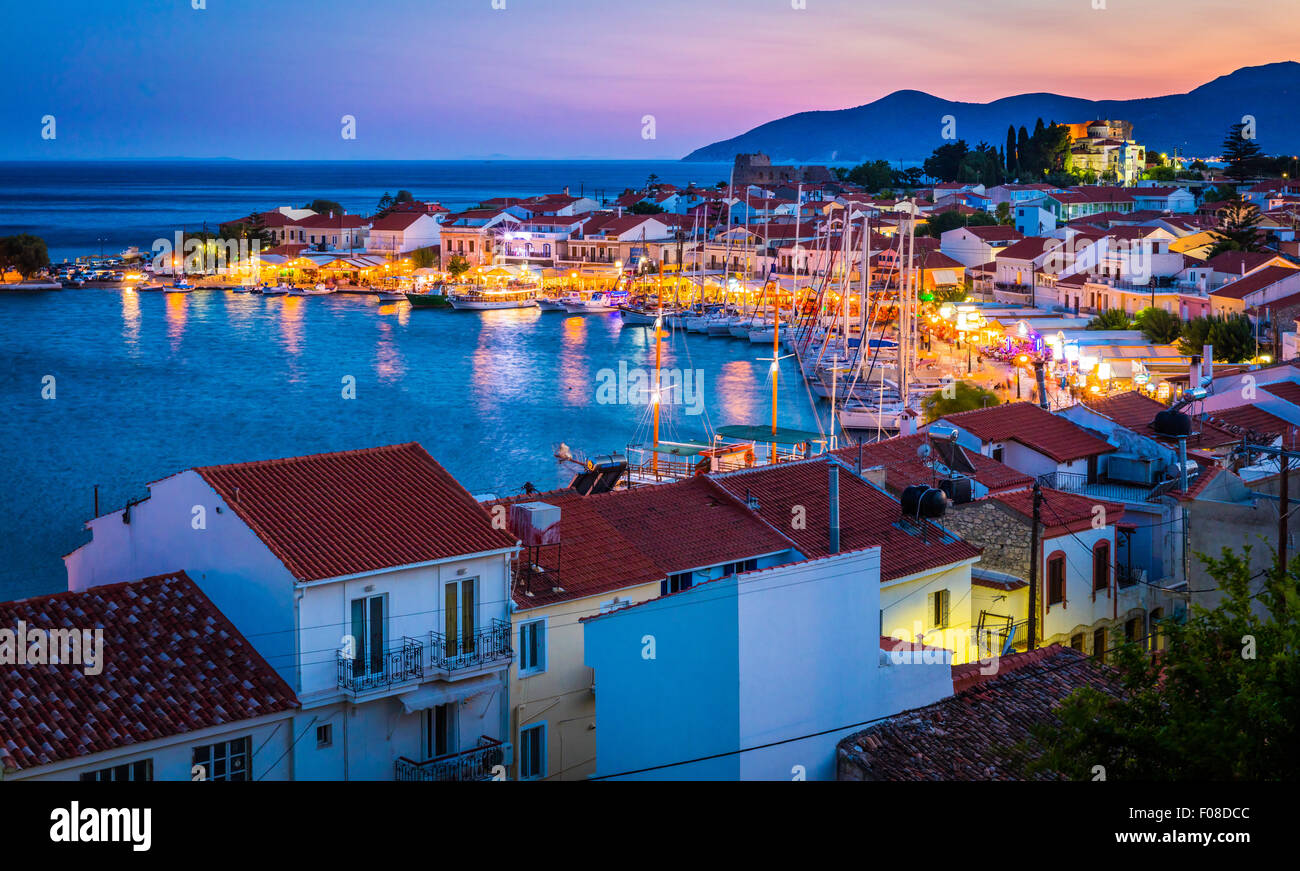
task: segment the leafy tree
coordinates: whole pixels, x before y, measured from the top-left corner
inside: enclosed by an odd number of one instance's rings
[[[927,176],[946,182],[956,181],[960,173],[963,160],[969,152],[969,148],[965,140],[960,139],[955,142],[947,143],[936,148],[931,155],[923,164],[923,170]]]
[[[458,254],[452,256],[449,260],[447,266],[447,271],[454,277],[458,277],[469,270],[470,266],[466,259],[462,256]]]
[[[1185,355],[1200,354],[1205,344],[1213,345],[1215,361],[1238,363],[1253,359],[1256,351],[1256,341],[1253,325],[1245,314],[1236,315],[1199,317],[1185,323],[1178,344],[1181,353]]]
[[[1200,159],[1195,159],[1186,167],[1190,170],[1197,171],[1205,171],[1209,169],[1209,165],[1204,161]]]
[[[408,190],[403,189],[398,192],[394,199],[394,203],[414,202],[415,199],[412,193]]]
[[[1262,151],[1255,139],[1246,137],[1247,130],[1245,122],[1238,122],[1230,127],[1222,145],[1223,151],[1222,158],[1227,165],[1224,171],[1225,176],[1242,182],[1260,173],[1261,166]]]
[[[1002,159],[994,147],[984,142],[980,142],[973,151],[968,151],[959,163],[957,180],[965,183],[980,184],[991,186],[999,184],[1003,181]]]
[[[1178,316],[1166,310],[1152,306],[1145,308],[1138,312],[1135,319],[1137,327],[1141,330],[1147,340],[1156,344],[1172,344],[1182,334],[1183,322]]]
[[[0,238],[0,275],[9,271],[16,271],[24,280],[50,265],[46,243],[42,238],[29,234],[18,234]]]
[[[1144,179],[1160,181],[1174,181],[1177,177],[1177,171],[1172,166],[1154,166],[1146,169],[1143,174]]]
[[[647,190],[655,188],[659,181],[658,175],[654,173],[650,173],[647,178],[646,187]]]
[[[876,192],[888,187],[894,182],[894,171],[886,160],[874,160],[854,167],[847,171],[846,180],[861,187],[870,192]]]
[[[339,202],[326,199],[316,199],[302,207],[311,210],[318,214],[329,215],[329,214],[340,215],[344,212],[343,208]]]
[[[391,208],[394,203],[393,197],[386,191],[377,203],[377,212],[382,213]]]
[[[1131,328],[1131,323],[1127,314],[1119,309],[1108,309],[1101,312],[1087,324],[1086,329],[1096,331],[1119,330],[1127,330]]]
[[[949,387],[928,394],[922,401],[922,408],[926,423],[931,422],[946,415],[998,405],[1000,401],[993,392],[973,383],[964,381],[956,381]]]
[[[1244,200],[1241,196],[1235,195],[1221,213],[1221,226],[1213,232],[1216,239],[1207,256],[1211,258],[1225,251],[1237,250],[1244,251],[1259,251],[1262,247],[1258,233],[1258,226],[1262,217],[1257,206]]]
[[[418,248],[411,252],[411,256],[413,268],[430,268],[435,267],[439,259],[440,255],[438,246],[427,246]]]
[[[1027,773],[1055,771],[1070,779],[1091,780],[1094,766],[1103,765],[1110,781],[1250,781],[1295,779],[1300,767],[1300,658],[1295,655],[1300,646],[1300,556],[1285,567],[1265,570],[1262,591],[1253,595],[1249,546],[1241,554],[1225,548],[1218,559],[1198,554],[1224,596],[1214,609],[1193,604],[1185,622],[1165,620],[1158,627],[1167,644],[1158,657],[1149,656],[1133,641],[1119,647],[1110,659],[1118,671],[1124,697],[1118,699],[1091,688],[1076,689],[1056,710],[1056,721],[1034,727],[1032,743],[1043,752],[1027,766]],[[1263,607],[1261,613],[1251,606],[1256,597]]]
[[[1011,213],[1011,207],[1010,203],[1005,201],[998,204],[995,210],[995,215],[998,224],[1005,225],[1010,225],[1014,224],[1014,218]]]
[[[665,209],[656,204],[642,200],[633,204],[629,210],[632,214],[641,215],[660,214],[665,212]]]

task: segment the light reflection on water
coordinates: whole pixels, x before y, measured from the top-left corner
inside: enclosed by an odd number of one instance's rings
[[[102,512],[147,494],[146,483],[193,467],[418,440],[472,492],[516,493],[526,480],[543,489],[566,485],[572,472],[556,464],[551,451],[561,441],[589,455],[624,450],[646,418],[647,407],[595,401],[599,372],[626,366],[653,370],[654,336],[647,327],[625,327],[615,313],[574,316],[531,309],[479,313],[411,309],[406,302],[384,303],[356,295],[269,298],[215,291],[174,294],[87,290],[0,297],[0,435],[10,447],[0,481],[0,598],[61,590],[67,581],[59,558],[87,539],[80,525],[92,514],[92,486],[99,484]],[[770,418],[765,348],[737,340],[673,334],[663,341],[663,367],[703,370],[703,399],[709,424],[766,423]],[[779,419],[784,426],[818,429],[791,360],[783,360]],[[662,424],[677,438],[705,438],[705,416],[666,404]],[[58,378],[57,400],[40,400],[41,377],[50,373]],[[355,375],[356,399],[342,400],[340,378]]]

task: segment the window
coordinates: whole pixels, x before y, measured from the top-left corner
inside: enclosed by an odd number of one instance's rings
[[[949,590],[944,589],[928,593],[928,610],[931,628],[944,628],[948,626],[949,612]]]
[[[476,609],[476,587],[477,579],[464,579],[444,584],[444,624],[447,655],[472,654],[475,649]]]
[[[520,729],[520,751],[519,774],[520,779],[539,779],[545,777],[546,771],[546,724],[543,723]]]
[[[250,738],[244,737],[228,741],[194,748],[192,754],[192,764],[203,768],[202,776],[196,778],[211,781],[246,781],[251,780]]]
[[[723,568],[723,576],[728,577],[734,574],[755,570],[757,567],[757,559],[751,559],[725,565]]]
[[[318,748],[324,748],[332,745],[332,724],[326,724],[317,727],[316,732],[316,740]]]
[[[1093,656],[1099,660],[1105,661],[1106,656],[1107,634],[1105,628],[1101,628],[1094,631],[1093,636]]]
[[[1070,645],[1072,649],[1082,652],[1084,648],[1084,636],[1081,634],[1076,634],[1071,637]]]
[[[153,781],[152,759],[145,759],[134,762],[118,765],[94,771],[80,773],[80,780],[84,782],[109,781],[114,782],[139,781]]]
[[[1110,546],[1109,542],[1098,542],[1093,551],[1093,589],[1094,593],[1110,589]]]
[[[667,579],[661,581],[661,595],[666,595],[683,591],[690,588],[693,583],[693,572],[684,572],[675,574],[669,575]]]
[[[997,445],[992,448],[992,459],[999,462],[1003,461],[1004,450],[1002,445]]]
[[[1049,607],[1053,605],[1064,604],[1066,600],[1066,590],[1065,575],[1066,561],[1063,553],[1057,551],[1047,560],[1047,603]]]
[[[520,675],[543,672],[546,668],[546,620],[534,620],[519,625],[519,648],[520,652],[518,668]]]
[[[354,659],[352,663],[353,675],[382,674],[384,667],[384,655],[386,640],[386,629],[384,596],[380,595],[351,600],[351,633],[354,640]]]
[[[1141,633],[1141,622],[1140,618],[1133,618],[1125,621],[1124,632],[1126,643],[1132,643],[1138,641]]]

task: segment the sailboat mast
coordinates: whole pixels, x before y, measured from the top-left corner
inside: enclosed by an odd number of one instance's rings
[[[653,412],[653,431],[652,472],[657,478],[658,472],[658,454],[661,396],[660,392],[661,362],[661,326],[663,318],[662,288],[663,272],[662,258],[659,263],[658,282],[658,308],[657,317],[654,324],[655,340],[655,367],[652,398],[654,403]]]

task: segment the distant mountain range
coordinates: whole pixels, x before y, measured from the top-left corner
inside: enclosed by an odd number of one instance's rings
[[[951,114],[956,120],[956,135],[972,146],[983,140],[997,147],[1005,145],[1007,125],[1024,126],[1032,132],[1036,120],[1083,123],[1099,118],[1132,121],[1135,139],[1152,150],[1201,157],[1218,155],[1227,128],[1249,114],[1256,118],[1257,140],[1267,154],[1300,153],[1300,63],[1288,61],[1236,70],[1184,94],[1139,99],[1094,101],[1045,93],[1022,94],[986,103],[952,102],[917,90],[902,90],[865,105],[842,110],[802,112],[769,122],[735,137],[700,148],[683,158],[696,161],[731,161],[736,153],[765,152],[776,163],[860,162],[868,159],[919,162],[941,143],[941,117]]]

